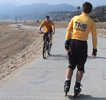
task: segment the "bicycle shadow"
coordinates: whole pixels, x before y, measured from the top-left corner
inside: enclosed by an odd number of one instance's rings
[[[66,54],[52,54],[49,56],[49,60],[68,60],[68,55]],[[92,58],[92,56],[88,56],[87,58],[88,60],[97,59],[106,59],[106,57],[101,57],[97,56],[96,58]]]
[[[49,60],[59,60],[57,61],[62,60],[68,60],[68,56],[67,55],[59,54],[52,54],[49,56]]]
[[[102,98],[103,97],[93,97],[90,95],[88,95],[80,94],[80,96],[76,98],[72,98],[74,97],[72,95],[68,95],[68,99],[71,100],[106,100],[106,97]]]

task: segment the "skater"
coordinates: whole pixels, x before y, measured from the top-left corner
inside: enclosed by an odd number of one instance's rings
[[[74,97],[75,97],[82,91],[80,85],[81,87],[81,82],[84,72],[85,72],[84,67],[87,57],[87,48],[88,50],[87,43],[88,35],[90,32],[90,30],[92,34],[92,38],[93,48],[92,57],[95,58],[97,53],[97,38],[96,25],[94,21],[89,17],[89,14],[92,10],[92,4],[88,3],[90,2],[85,2],[82,7],[82,14],[77,16],[73,17],[70,22],[67,29],[66,35],[65,48],[68,53],[69,63],[68,70],[67,68],[66,74],[66,78],[64,86],[64,91],[67,96],[68,91],[69,92],[71,84],[71,80],[72,78],[73,72],[77,65],[77,67],[76,80],[74,88],[74,95],[75,93]]]

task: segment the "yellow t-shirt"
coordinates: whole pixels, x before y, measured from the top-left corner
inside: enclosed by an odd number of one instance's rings
[[[85,41],[87,41],[88,37],[88,36],[91,30],[92,35],[93,47],[93,49],[97,49],[97,36],[96,25],[94,21],[90,18],[88,14],[84,13],[78,16],[73,17],[71,21],[68,26],[66,36],[65,40],[66,39],[67,40],[71,38],[71,39],[75,39]]]
[[[48,31],[52,31],[53,27],[54,29],[54,24],[51,20],[48,22],[47,22],[44,20],[41,24],[41,25],[39,26],[44,27],[44,33],[47,33]]]

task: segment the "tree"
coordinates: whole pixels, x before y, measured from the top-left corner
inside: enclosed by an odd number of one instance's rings
[[[80,6],[77,7],[78,11],[78,16],[80,13]]]
[[[103,15],[103,17],[105,17],[105,13],[106,11],[105,6],[102,6],[101,8]]]

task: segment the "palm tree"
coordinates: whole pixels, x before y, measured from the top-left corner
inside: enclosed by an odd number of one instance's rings
[[[80,13],[80,6],[77,7],[78,11],[78,16]]]

